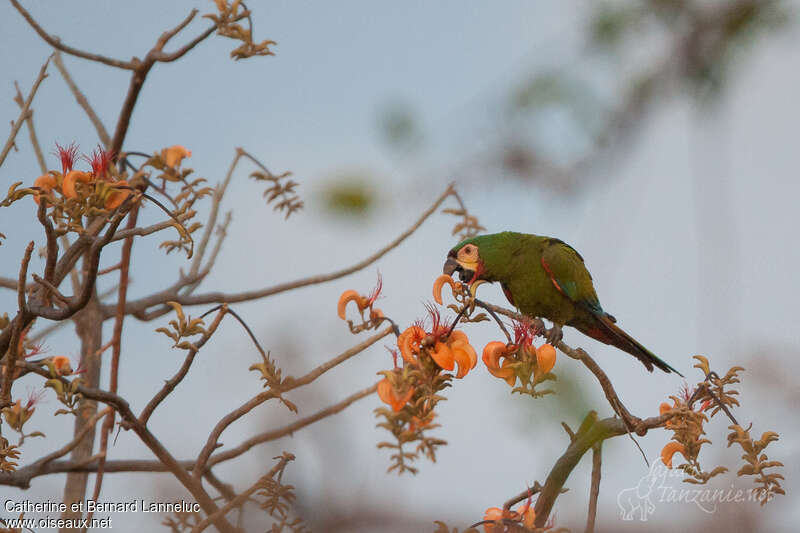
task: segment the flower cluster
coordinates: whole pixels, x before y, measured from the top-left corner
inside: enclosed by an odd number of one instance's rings
[[[33,185],[34,192],[33,199],[38,205],[45,197],[50,207],[60,204],[59,200],[79,202],[89,201],[93,207],[109,210],[117,209],[131,194],[131,188],[126,180],[118,178],[111,163],[113,154],[99,147],[90,154],[81,156],[90,164],[91,171],[84,171],[74,168],[78,160],[78,148],[74,143],[66,147],[57,145],[57,154],[61,163],[61,171],[53,170],[35,179]],[[62,199],[57,198],[56,193],[60,195]]]
[[[494,341],[487,344],[483,350],[482,359],[487,368],[492,375],[506,381],[510,387],[514,387],[513,392],[528,394],[536,397],[554,392],[550,390],[537,391],[534,387],[544,381],[556,379],[551,373],[556,361],[556,350],[551,344],[543,344],[537,348],[533,344],[534,330],[532,325],[527,322],[515,321],[513,325],[514,329],[514,342],[507,344],[500,341]],[[518,378],[520,382],[520,387],[515,386]]]
[[[726,472],[727,468],[719,466],[706,473],[701,467],[698,458],[702,444],[712,442],[705,437],[704,424],[720,412],[728,416],[734,424],[729,427],[728,446],[737,443],[743,448],[746,463],[738,472],[738,476],[755,475],[763,505],[774,494],[783,494],[780,484],[781,474],[764,472],[765,469],[783,466],[779,461],[768,461],[767,455],[762,453],[769,443],[778,439],[778,434],[770,431],[763,433],[761,440],[753,441],[749,434],[749,428],[743,429],[732,416],[731,410],[739,405],[736,397],[739,392],[731,387],[740,382],[739,373],[744,369],[735,365],[723,377],[712,371],[706,358],[698,355],[693,358],[698,362],[694,365],[706,378],[691,389],[685,386],[677,396],[670,396],[672,405],[666,402],[659,404],[660,415],[672,415],[664,424],[665,428],[673,432],[672,440],[662,448],[661,461],[672,469],[675,453],[682,454],[686,462],[676,467],[687,473],[686,483],[703,484],[716,475]],[[696,410],[694,404],[700,405]]]
[[[416,469],[406,464],[422,454],[435,462],[435,449],[446,442],[427,436],[426,431],[439,426],[434,422],[437,403],[445,398],[440,393],[449,386],[453,378],[463,378],[477,363],[477,354],[463,331],[457,330],[441,318],[439,310],[432,306],[427,306],[427,319],[413,324],[400,333],[397,340],[397,350],[391,350],[394,357],[394,369],[380,372],[383,378],[377,385],[378,396],[392,409],[376,408],[376,414],[385,420],[377,425],[391,431],[397,443],[382,442],[379,447],[397,450],[391,457],[394,463],[388,470],[408,471],[415,473]],[[406,451],[403,447],[414,442],[418,444],[413,452]],[[397,365],[402,359],[402,366]]]
[[[693,409],[693,392],[684,386],[678,395],[669,396],[673,403],[662,402],[659,407],[659,415],[672,414],[672,418],[665,422],[665,427],[674,432],[673,439],[665,445],[661,452],[661,462],[669,468],[673,468],[673,458],[676,453],[680,453],[689,462],[696,462],[701,446],[712,441],[702,437],[705,433],[704,424],[709,420],[705,412],[706,404],[700,405],[698,409]]]
[[[25,434],[23,428],[26,423],[32,416],[36,409],[36,405],[41,399],[44,394],[45,390],[31,391],[25,404],[18,398],[10,407],[6,407],[1,410],[4,419],[10,428],[21,434],[19,445],[20,447],[26,437],[45,436],[40,432],[34,432],[29,434]]]
[[[425,355],[429,356],[441,370],[452,371],[458,364],[458,371],[454,377],[462,378],[477,365],[477,354],[463,331],[453,329],[447,322],[442,320],[440,313],[435,307],[427,306],[429,318],[432,324],[427,332],[422,323],[414,324],[401,333],[397,342],[401,355],[407,364],[420,366],[419,358]]]

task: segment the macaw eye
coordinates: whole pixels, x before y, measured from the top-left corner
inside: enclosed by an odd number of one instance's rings
[[[472,247],[471,245],[467,245],[464,250],[467,255],[471,255],[473,251]]]

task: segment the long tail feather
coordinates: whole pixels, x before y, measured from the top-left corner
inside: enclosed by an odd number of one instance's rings
[[[668,373],[674,372],[683,378],[682,374],[654,354],[615,324],[610,315],[592,313],[594,320],[592,324],[580,323],[574,326],[585,334],[604,343],[612,345],[632,355],[642,362],[647,369],[652,372],[654,366]]]

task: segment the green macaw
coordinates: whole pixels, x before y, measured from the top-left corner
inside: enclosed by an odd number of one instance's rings
[[[637,358],[652,372],[654,366],[666,372],[680,373],[655,355],[615,324],[616,319],[602,309],[588,271],[580,254],[569,245],[555,238],[512,232],[503,232],[466,239],[451,249],[442,271],[449,276],[458,272],[462,281],[472,286],[480,282],[499,282],[510,303],[528,316],[548,319],[554,323],[547,335],[549,341],[554,342],[561,339],[561,327],[566,324],[599,341],[615,346]]]

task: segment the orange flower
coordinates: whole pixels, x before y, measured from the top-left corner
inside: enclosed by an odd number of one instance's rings
[[[513,345],[509,346],[499,341],[492,341],[486,345],[483,351],[482,359],[490,373],[494,376],[505,380],[509,385],[513,387],[516,381],[516,376],[513,368],[509,366],[514,363],[508,357],[515,348]],[[500,358],[504,359],[502,365],[500,363]]]
[[[452,291],[454,291],[458,288],[451,276],[444,274],[436,278],[434,282],[433,289],[433,298],[437,304],[442,305],[443,303],[441,292],[444,284],[448,284],[451,288]]]
[[[39,204],[40,200],[39,198],[42,193],[46,196],[52,196],[51,192],[57,185],[57,181],[55,177],[51,174],[46,174],[37,178],[34,182],[34,187],[38,187],[41,189],[40,192],[34,195],[33,198],[36,203]]]
[[[417,360],[415,355],[419,352],[421,341],[425,338],[426,333],[420,326],[412,325],[401,333],[397,340],[397,344],[403,358],[408,364],[416,364]]]
[[[382,277],[378,272],[378,279],[376,287],[372,290],[369,296],[363,296],[354,290],[347,290],[342,293],[339,300],[337,309],[339,317],[344,321],[346,318],[346,307],[350,301],[356,302],[357,307],[363,318],[363,311],[368,308],[370,309],[370,319],[375,320],[384,317],[383,312],[378,308],[373,309],[373,305],[380,295],[382,288]]]
[[[52,359],[53,366],[58,374],[58,375],[62,376],[66,376],[72,374],[73,372],[69,358],[65,356],[54,356]]]
[[[516,512],[521,519],[522,523],[525,527],[529,529],[533,529],[536,515],[533,507],[529,501],[527,503],[519,507]]]
[[[346,320],[346,306],[351,301],[355,301],[359,311],[363,311],[366,307],[367,299],[363,297],[357,292],[351,289],[343,292],[340,297],[337,308],[338,315],[342,320]]]
[[[470,370],[476,366],[477,362],[477,355],[474,349],[469,343],[467,335],[462,331],[453,331],[448,338],[448,342],[453,358],[458,365],[458,371],[455,378],[463,378]]]
[[[489,520],[494,521],[501,520],[503,517],[503,510],[497,507],[492,507],[486,509],[483,519],[485,521]],[[493,524],[484,524],[484,529],[485,533],[491,533],[495,530]]]
[[[662,402],[659,407],[659,415],[663,415],[673,409],[678,407],[677,401],[673,400],[674,405],[670,406],[667,402]],[[665,422],[665,427],[670,428],[676,424],[670,419]]]
[[[462,331],[453,331],[448,337],[446,341],[437,341],[429,352],[430,356],[439,367],[445,370],[451,371],[455,368],[455,364],[458,363],[458,369],[455,378],[463,378],[477,363],[477,355],[474,349],[469,343],[467,335]]]
[[[122,188],[123,187],[128,187],[128,182],[124,180],[121,180],[113,184],[114,190],[111,191],[105,201],[104,207],[109,210],[113,210],[120,206],[131,193],[129,190]]]
[[[674,441],[669,441],[664,447],[661,452],[661,457],[662,463],[671,469],[672,467],[672,460],[675,453],[678,452],[685,456],[686,458],[686,454],[684,445],[678,442]]]
[[[167,166],[174,167],[179,167],[183,159],[192,155],[191,151],[180,145],[173,145],[173,146],[166,148],[161,151],[161,156]]]
[[[76,170],[72,170],[65,175],[62,185],[62,191],[64,195],[69,198],[76,198],[77,194],[75,187],[76,182],[87,183],[91,180],[92,176],[88,173]]]
[[[555,364],[556,358],[556,352],[554,347],[549,344],[544,344],[539,347],[536,350],[537,365],[541,374],[545,374],[551,371]]]
[[[455,359],[449,345],[443,342],[437,342],[429,352],[430,356],[439,367],[445,370],[452,371],[455,366]]]
[[[377,392],[381,400],[392,407],[393,411],[397,412],[401,410],[411,398],[415,391],[414,387],[410,387],[404,394],[399,395],[391,383],[386,377],[377,384]]]
[[[514,511],[506,511],[497,507],[493,507],[486,509],[483,519],[485,521],[496,521],[505,519],[521,523],[525,527],[529,529],[533,529],[535,520],[535,512],[529,501]],[[485,533],[492,533],[494,530],[494,524],[483,524]]]

